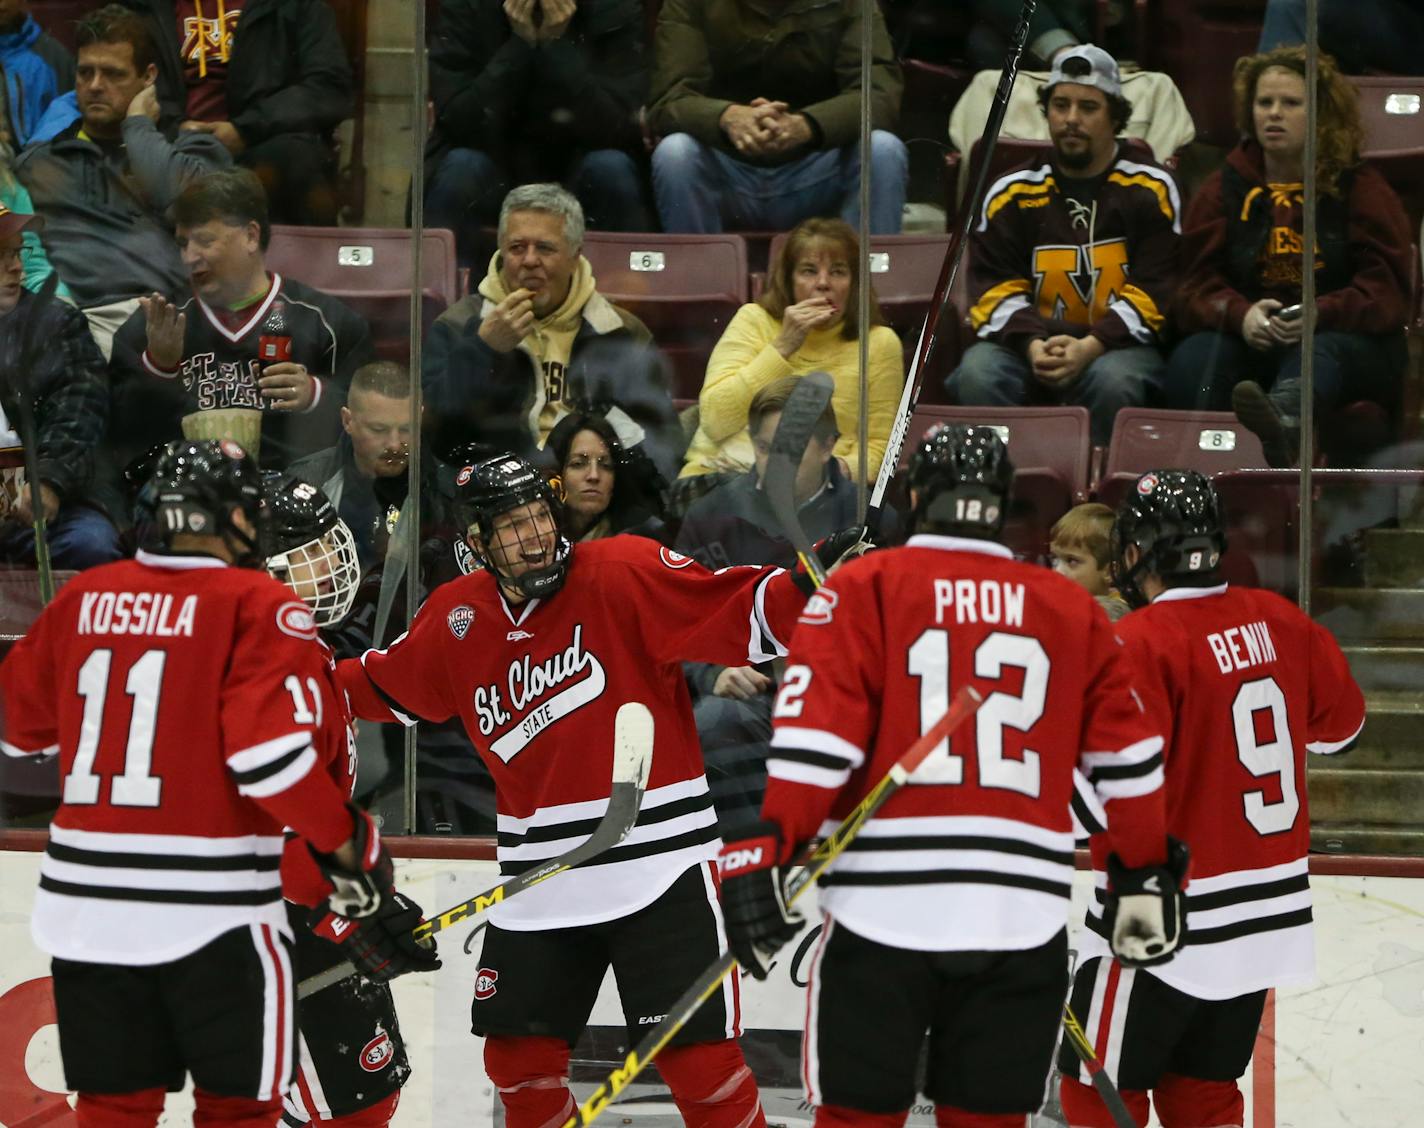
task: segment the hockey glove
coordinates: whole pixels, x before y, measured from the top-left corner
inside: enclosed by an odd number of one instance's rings
[[[1185,897],[1181,890],[1185,882],[1189,863],[1189,850],[1185,843],[1169,837],[1166,865],[1128,869],[1122,865],[1116,854],[1110,855],[1107,863],[1109,888],[1106,895],[1104,917],[1113,952],[1124,965],[1136,967],[1151,966],[1169,961],[1185,941],[1187,930]]]
[[[328,896],[328,905],[332,913],[351,919],[364,918],[377,912],[383,900],[394,893],[393,865],[371,817],[353,804],[347,803],[355,824],[352,840],[359,863],[354,870],[344,866],[333,854],[324,854],[307,844],[318,866],[334,888]]]
[[[814,549],[823,571],[827,573],[844,559],[860,555],[872,546],[865,536],[867,530],[862,526],[857,525],[831,534],[816,543]],[[816,590],[815,582],[803,564],[799,560],[792,572],[793,579],[799,589],[809,598]]]
[[[365,978],[373,982],[384,983],[407,972],[429,972],[441,967],[433,936],[418,942],[411,933],[424,919],[420,906],[400,893],[393,892],[383,898],[376,913],[352,921],[333,912],[319,913],[312,930],[319,937],[340,945],[347,956]]]
[[[726,843],[719,858],[722,880],[722,905],[730,950],[742,966],[758,979],[767,978],[775,952],[799,932],[805,922],[801,914],[790,910],[785,901],[781,865],[781,832],[776,823],[759,821],[744,825],[742,834]]]

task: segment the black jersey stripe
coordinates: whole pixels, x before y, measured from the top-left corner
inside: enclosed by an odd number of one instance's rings
[[[615,847],[598,856],[583,863],[581,869],[626,862],[715,842],[719,837],[718,827],[713,824],[708,826],[694,829],[672,837]],[[500,861],[501,876],[515,876],[549,860],[549,858]]]
[[[1256,883],[1197,894],[1187,889],[1187,905],[1189,914],[1265,901],[1310,890],[1308,873],[1300,874],[1270,882]],[[1094,896],[1099,906],[1104,903],[1105,897],[1102,889],[1095,889]]]
[[[301,757],[313,751],[311,744],[307,742],[260,766],[244,770],[229,769],[235,781],[240,789],[274,776],[288,768]]]
[[[1140,777],[1148,775],[1162,767],[1164,761],[1160,751],[1141,761],[1130,764],[1116,764],[1097,766],[1088,772],[1089,778],[1094,782]]]
[[[1071,881],[1059,881],[1028,875],[985,870],[847,871],[833,870],[818,879],[821,886],[882,886],[948,884],[971,884],[1004,886],[1046,893],[1067,899],[1071,892]]]
[[[1287,913],[1245,919],[1209,928],[1200,929],[1190,925],[1188,932],[1188,943],[1194,947],[1215,943],[1222,943],[1253,935],[1276,932],[1311,924],[1313,917],[1312,908],[1307,907]],[[1106,941],[1110,940],[1103,917],[1089,913],[1086,919],[1086,926]]]
[[[889,836],[860,834],[846,848],[846,853],[909,850],[972,850],[989,851],[1035,858],[1067,866],[1073,863],[1072,849],[1059,850],[1018,839],[979,835],[919,835]]]
[[[847,757],[835,754],[798,748],[789,748],[775,747],[768,753],[767,760],[781,760],[829,770],[845,772],[854,769],[854,764]]]
[[[107,900],[198,905],[254,906],[273,903],[281,899],[280,885],[252,890],[167,890],[91,885],[59,880],[41,873],[40,888],[57,895]]]
[[[269,855],[249,854],[221,855],[213,856],[101,851],[66,845],[51,841],[46,848],[47,855],[56,861],[96,867],[209,872],[276,871],[280,868],[281,856],[278,852]]]
[[[497,843],[500,848],[511,848],[534,843],[556,841],[581,835],[588,836],[600,823],[604,815],[600,814],[595,817],[567,822],[536,825],[523,832],[501,831],[497,832]],[[713,805],[710,792],[674,800],[665,804],[640,810],[635,826],[641,827],[652,826],[684,815],[712,809]]]

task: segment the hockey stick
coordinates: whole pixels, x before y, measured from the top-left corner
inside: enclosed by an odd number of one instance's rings
[[[52,270],[42,284],[28,319],[22,329],[18,351],[16,368],[12,370],[12,384],[15,389],[17,402],[26,482],[30,495],[35,558],[38,575],[41,607],[46,606],[54,597],[54,582],[38,468],[38,435],[32,398],[35,349],[35,325],[49,301],[53,300],[58,282],[58,274]]]
[[[801,377],[786,400],[774,435],[761,486],[787,539],[791,544],[803,566],[818,588],[825,582],[825,572],[799,519],[795,497],[795,482],[802,459],[818,423],[834,393],[833,377],[823,371],[816,371]]]
[[[982,694],[967,684],[958,692],[944,716],[905,751],[888,772],[804,862],[803,867],[790,878],[785,889],[785,902],[789,907],[847,847],[870,818],[898,791],[915,771],[944,745],[944,755],[948,755],[949,737],[982,704]],[[591,1124],[647,1066],[720,986],[722,980],[736,965],[735,958],[729,951],[709,967],[671,1007],[662,1022],[631,1050],[621,1066],[613,1071],[561,1127],[570,1128]]]
[[[993,149],[996,145],[1029,32],[1029,25],[1036,8],[1036,0],[1024,0],[992,104],[979,143],[982,159],[976,178],[961,214],[961,222],[951,238],[918,343],[910,374],[907,380],[870,501],[870,509],[878,514],[883,506],[885,494],[897,468],[912,417],[919,400],[922,383],[938,343],[938,324],[949,304],[949,296],[967,244],[967,232],[978,216],[988,184]],[[874,525],[875,519],[867,517],[867,524]]]
[[[586,862],[621,842],[635,826],[648,780],[653,749],[653,718],[647,706],[639,702],[627,702],[619,707],[615,721],[612,787],[606,812],[588,839],[561,855],[541,863],[423,922],[412,934],[419,942],[461,921],[485,911],[524,890]],[[297,998],[302,999],[358,973],[352,962],[344,961],[298,983]]]
[[[1103,1101],[1118,1128],[1136,1128],[1136,1122],[1094,1051],[1070,1005],[1065,1002],[1063,1024],[1067,1039],[1088,1072],[1091,1082]]]

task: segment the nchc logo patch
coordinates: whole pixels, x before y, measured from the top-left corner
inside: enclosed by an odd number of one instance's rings
[[[494,996],[497,990],[496,984],[499,974],[497,970],[481,967],[477,973],[474,990],[474,995],[477,1000],[486,1000]]]
[[[360,1067],[367,1072],[373,1073],[378,1072],[390,1064],[394,1056],[394,1046],[386,1031],[378,1027],[376,1034],[362,1049],[359,1058]]]
[[[451,610],[447,617],[447,623],[451,632],[457,640],[463,640],[470,628],[475,618],[475,612],[469,605],[460,605]]]

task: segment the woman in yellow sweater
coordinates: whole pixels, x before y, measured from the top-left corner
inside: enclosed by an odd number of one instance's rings
[[[854,229],[839,219],[810,219],[794,228],[770,269],[767,288],[759,301],[739,309],[712,353],[699,399],[699,426],[687,453],[682,477],[723,470],[744,471],[754,463],[747,426],[749,404],[759,389],[784,376],[825,370],[835,379],[834,409],[843,433],[834,450],[854,477],[858,466],[859,381],[858,376],[858,242]],[[884,324],[871,286],[868,392],[868,472],[873,481],[883,457],[904,383],[902,344],[894,331]]]

